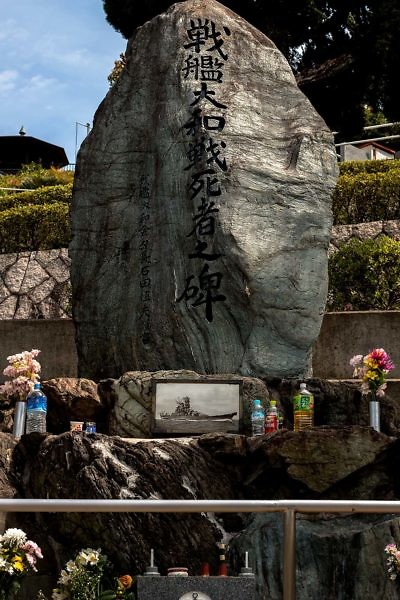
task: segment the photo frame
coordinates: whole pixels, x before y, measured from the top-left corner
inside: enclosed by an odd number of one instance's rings
[[[167,436],[190,435],[199,435],[212,432],[231,433],[239,433],[242,429],[242,380],[222,380],[154,379],[153,384],[152,425],[151,430],[154,434]]]

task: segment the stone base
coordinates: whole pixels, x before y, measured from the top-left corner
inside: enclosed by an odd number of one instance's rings
[[[200,576],[196,577],[151,577],[139,576],[137,579],[137,590],[138,600],[154,600],[158,598],[165,600],[226,600],[229,598],[236,598],[242,600],[255,600],[255,577],[204,577]]]

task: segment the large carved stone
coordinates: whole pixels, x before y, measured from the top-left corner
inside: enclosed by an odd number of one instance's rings
[[[71,274],[80,376],[95,378],[116,377],[129,370],[192,369],[204,373],[238,373],[255,376],[298,376],[307,371],[309,351],[319,332],[327,291],[327,253],[331,223],[331,193],[337,174],[336,156],[330,131],[297,86],[286,59],[266,36],[215,0],[190,0],[178,3],[137,30],[128,43],[126,69],[97,111],[93,128],[78,156],[72,207]]]

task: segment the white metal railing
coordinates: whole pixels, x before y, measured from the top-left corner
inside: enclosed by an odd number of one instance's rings
[[[24,192],[29,191],[34,191],[34,189],[26,188],[8,187],[0,187],[0,190],[11,191],[20,191]]]
[[[0,499],[0,511],[5,512],[106,512],[193,513],[209,512],[224,513],[246,512],[251,513],[282,512],[284,516],[284,551],[283,574],[283,600],[295,600],[296,596],[296,513],[371,513],[400,514],[400,501],[296,500],[117,500],[65,499]]]

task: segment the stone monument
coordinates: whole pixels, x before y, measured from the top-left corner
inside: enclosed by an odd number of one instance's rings
[[[174,5],[135,31],[128,44],[126,68],[96,112],[93,129],[83,145],[78,156],[72,206],[71,278],[80,375],[89,378],[117,377],[128,370],[191,369],[201,373],[234,373],[253,376],[299,377],[307,372],[310,349],[319,332],[327,291],[327,253],[331,224],[331,193],[337,177],[336,155],[330,130],[298,87],[285,57],[265,35],[215,0],[189,0]]]

